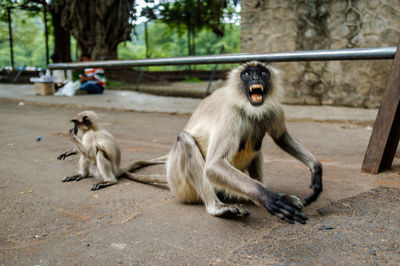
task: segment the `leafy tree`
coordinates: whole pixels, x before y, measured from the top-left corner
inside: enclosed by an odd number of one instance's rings
[[[224,33],[223,18],[232,15],[233,9],[229,5],[230,3],[226,0],[178,0],[174,1],[162,0],[158,8],[159,18],[168,25],[173,28],[177,28],[181,36],[185,27],[187,35],[188,55],[196,55],[196,32],[197,32],[203,29],[209,29],[218,36],[223,36]],[[231,3],[236,5],[237,1]]]
[[[92,59],[117,59],[117,47],[119,43],[130,39],[130,35],[132,28],[132,22],[135,18],[134,11],[134,0],[65,0],[62,16],[63,25],[76,39],[81,52],[91,54]]]
[[[149,52],[152,58],[178,57],[187,55],[187,42],[185,38],[180,38],[178,30],[171,27],[159,20],[148,23],[150,40]],[[197,44],[197,54],[200,55],[219,54],[222,50],[226,53],[236,53],[240,52],[240,26],[233,23],[226,23],[224,26],[224,36],[219,37],[209,29],[204,29],[198,32],[196,40]],[[121,43],[118,48],[118,55],[120,59],[142,59],[146,57],[145,50],[143,23],[136,26],[137,37],[132,37],[133,41],[129,42]],[[152,70],[161,70],[186,69],[186,66],[166,66],[162,67],[151,67]],[[198,65],[196,69],[211,69],[208,65]],[[184,28],[183,35],[185,35],[186,31]]]
[[[46,30],[53,28],[54,30],[54,42],[55,46],[54,51],[59,57],[63,61],[67,62],[71,60],[70,49],[70,35],[66,30],[62,28],[61,23],[61,14],[62,6],[65,0],[55,0],[51,1],[41,0],[0,0],[0,6],[10,9],[14,12],[17,10],[26,10],[30,12],[31,16],[38,16],[43,12],[44,27],[46,31],[45,35],[46,41],[46,61],[48,61],[48,46],[47,48],[49,32]],[[49,11],[51,14],[52,22],[50,27],[48,23],[47,23]],[[0,14],[0,19],[4,20],[4,15]]]
[[[43,32],[44,25],[43,24],[42,17],[38,17],[35,12],[27,11],[16,8],[12,10],[13,39],[14,55],[15,66],[22,66],[26,65],[33,66],[46,66],[45,42]],[[0,20],[0,66],[11,65],[10,58],[10,49],[8,39],[8,23]],[[50,49],[52,49],[52,45],[50,42]]]
[[[135,18],[134,11],[134,0],[34,0],[0,0],[0,7],[17,7],[20,9],[28,9],[37,12],[45,10],[51,14],[54,40],[54,52],[60,56],[62,61],[70,61],[71,57],[70,35],[73,35],[77,41],[79,49],[82,53],[86,53],[91,54],[93,59],[113,59],[117,58],[117,47],[119,43],[129,39],[132,27],[132,23]],[[5,18],[5,12],[0,12],[0,19]]]

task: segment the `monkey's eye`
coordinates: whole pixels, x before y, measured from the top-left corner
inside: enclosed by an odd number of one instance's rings
[[[86,116],[84,116],[82,120],[82,123],[86,125],[87,126],[89,126],[91,124],[90,119]]]
[[[251,77],[250,76],[250,73],[247,71],[243,73],[243,76],[247,78]]]
[[[264,71],[262,71],[261,74],[261,76],[266,76],[267,73]]]

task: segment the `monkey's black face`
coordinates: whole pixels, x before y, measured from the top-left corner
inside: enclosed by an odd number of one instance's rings
[[[80,129],[84,132],[88,130],[91,124],[91,123],[88,117],[86,116],[82,118],[82,122],[75,119],[74,119],[70,121],[74,123],[74,125],[73,129],[70,130],[70,133],[75,135],[77,134],[79,129]]]
[[[73,121],[74,127],[70,129],[70,135],[77,135],[78,131],[78,127],[79,123],[77,120],[71,120],[72,123]]]
[[[257,66],[253,67],[249,65],[245,70],[241,72],[240,76],[244,84],[244,89],[250,103],[254,106],[259,106],[263,104],[270,89],[271,80],[271,76],[269,70],[262,66]]]

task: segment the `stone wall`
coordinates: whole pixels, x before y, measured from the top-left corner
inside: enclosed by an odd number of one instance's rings
[[[263,53],[302,50],[355,48],[397,46],[400,39],[400,0],[339,0],[333,1],[323,0],[244,0],[241,3],[241,52]],[[285,102],[297,104],[313,104],[340,105],[373,108],[379,106],[390,68],[392,60],[377,60],[373,61],[334,61],[298,63],[275,63],[275,66],[281,70],[286,88],[286,95]]]

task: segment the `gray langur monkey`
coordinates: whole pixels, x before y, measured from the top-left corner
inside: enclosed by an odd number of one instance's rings
[[[162,157],[148,161],[140,161],[133,164],[125,169],[120,168],[121,153],[119,146],[112,135],[106,130],[99,127],[97,123],[98,115],[92,111],[82,111],[70,122],[74,122],[74,127],[69,131],[71,140],[76,148],[59,155],[58,160],[63,160],[67,157],[78,153],[81,155],[79,161],[79,174],[65,177],[62,182],[78,181],[91,175],[103,180],[93,185],[92,190],[96,190],[116,184],[119,178],[124,177],[131,180],[149,184],[166,184],[167,182],[159,179],[130,173],[132,171],[151,165],[163,163]]]
[[[279,147],[308,166],[311,172],[311,187],[313,191],[311,195],[305,199],[304,206],[309,204],[317,199],[322,190],[322,164],[294,138],[288,133],[285,123],[283,110],[279,102],[280,88],[279,82],[276,78],[277,71],[272,67],[256,61],[252,61],[241,65],[230,72],[226,85],[203,100],[195,110],[184,129],[179,134],[166,162],[166,169],[168,184],[171,191],[178,200],[187,203],[204,202],[207,213],[217,216],[229,217],[236,216],[245,216],[250,213],[241,205],[224,203],[217,197],[217,192],[222,192],[228,195],[248,199],[289,223],[299,222],[304,224],[308,218],[301,211],[304,204],[296,196],[287,196],[273,191],[264,184],[263,156],[261,152],[262,143],[265,133],[268,133]]]

